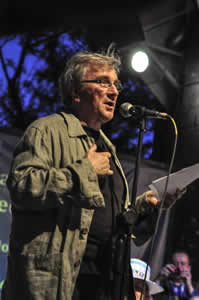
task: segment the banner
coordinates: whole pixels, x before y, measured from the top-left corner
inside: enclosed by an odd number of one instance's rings
[[[9,194],[6,186],[6,182],[14,149],[19,138],[20,134],[18,131],[9,129],[0,129],[0,294],[1,296],[1,291],[5,277],[6,271],[7,258],[8,250],[9,237],[11,221],[11,204]]]

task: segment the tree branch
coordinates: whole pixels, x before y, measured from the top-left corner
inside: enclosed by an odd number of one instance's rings
[[[25,58],[27,53],[27,49],[29,48],[30,44],[30,42],[31,38],[29,34],[28,34],[25,42],[21,52],[19,60],[18,65],[16,68],[15,74],[14,75],[12,79],[14,84],[15,84],[16,81],[22,71],[23,66]]]
[[[41,44],[42,43],[48,42],[49,40],[53,39],[57,36],[59,35],[57,34],[55,35],[41,35],[43,36],[39,38],[35,41],[30,44],[32,45],[30,46],[35,47]]]
[[[2,64],[2,67],[6,78],[9,84],[10,81],[10,78],[8,74],[6,66],[2,52],[1,48],[0,51],[0,60]]]
[[[8,38],[4,40],[0,46],[1,49],[9,42],[13,40],[15,37],[16,39],[16,35],[13,36]]]
[[[42,43],[49,42],[50,40],[57,39],[57,37],[58,37],[63,34],[65,33],[70,34],[70,31],[66,32],[65,30],[61,30],[57,32],[49,35],[47,34],[45,35],[44,33],[41,38],[36,41],[31,43],[31,46],[34,47],[35,47],[41,44]],[[72,30],[71,31],[72,33]]]

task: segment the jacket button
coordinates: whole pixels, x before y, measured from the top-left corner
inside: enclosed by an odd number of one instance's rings
[[[82,228],[80,232],[82,233],[80,234],[87,234],[88,232],[88,228]]]
[[[74,265],[75,268],[79,266],[80,264],[80,260],[79,260],[75,262]]]

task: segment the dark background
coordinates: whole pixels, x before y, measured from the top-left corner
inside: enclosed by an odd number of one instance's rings
[[[198,162],[199,144],[199,101],[198,97],[199,69],[199,45],[198,38],[199,30],[198,1],[187,0],[169,0],[133,1],[126,3],[107,1],[94,2],[88,1],[73,3],[69,1],[15,1],[3,0],[1,4],[0,17],[0,51],[6,40],[18,37],[22,47],[21,60],[16,67],[12,61],[5,61],[5,67],[14,70],[13,75],[7,77],[7,91],[1,95],[0,103],[1,127],[18,128],[22,132],[31,121],[45,114],[52,113],[61,107],[57,85],[58,76],[63,67],[63,62],[74,53],[74,49],[66,51],[59,45],[59,36],[64,33],[69,33],[73,41],[81,41],[92,51],[107,47],[113,41],[121,55],[123,62],[121,79],[125,87],[119,99],[119,104],[126,101],[169,113],[175,119],[179,132],[177,150],[173,170],[177,170]],[[181,201],[173,208],[170,221],[169,239],[167,253],[165,257],[165,262],[174,248],[183,248],[189,252],[194,262],[194,266],[199,266],[197,254],[199,242],[198,195],[199,190],[197,181],[188,187],[188,191]],[[146,133],[150,131],[155,137],[147,139],[144,144],[143,155],[148,154],[147,158],[168,167],[173,149],[174,131],[171,123],[158,120],[152,120]],[[137,147],[138,125],[135,120],[122,120],[117,111],[115,119],[106,126],[104,130],[116,145],[118,152],[127,153],[135,156]],[[129,64],[129,55],[132,49],[139,41],[149,52],[152,59],[152,69],[139,76],[131,71]],[[36,72],[34,81],[23,80],[21,74],[25,72],[25,58],[28,53],[35,54],[39,59],[43,59],[48,63]],[[32,95],[29,104],[25,107],[21,92],[25,91]],[[39,105],[35,106],[36,99],[40,99]],[[0,57],[3,64],[3,56],[1,50]],[[194,275],[198,279],[196,271]],[[79,45],[76,50],[81,49]]]

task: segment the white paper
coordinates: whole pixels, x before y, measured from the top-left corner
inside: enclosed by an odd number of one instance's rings
[[[184,168],[174,173],[170,174],[169,179],[169,181],[167,191],[170,194],[174,194],[176,191],[176,189],[182,190],[195,180],[199,178],[199,163],[193,165],[186,168]],[[165,176],[153,181],[152,182],[149,186],[149,187],[156,195],[161,201],[164,193],[167,176]]]

